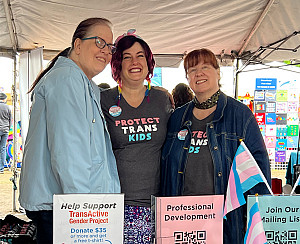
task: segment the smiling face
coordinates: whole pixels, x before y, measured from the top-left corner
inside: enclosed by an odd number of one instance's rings
[[[192,89],[200,102],[206,100],[216,92],[219,90],[219,86],[218,82],[220,78],[220,70],[213,67],[211,64],[202,62],[201,60],[201,62],[196,65],[192,67],[189,67],[187,71],[187,76],[190,88]]]
[[[111,55],[107,46],[102,49],[98,48],[95,43],[95,39],[83,40],[77,38],[74,44],[74,51],[77,57],[71,58],[83,71],[90,80],[95,76],[104,70],[104,69],[111,59]],[[113,35],[111,29],[107,25],[101,24],[93,25],[85,37],[89,37],[98,36],[105,40],[106,43],[111,44],[113,40]]]
[[[123,84],[133,86],[139,85],[143,85],[143,83],[148,73],[148,67],[146,59],[144,50],[140,44],[141,43],[135,42],[131,47],[123,51],[122,58],[122,68],[120,76],[123,83]]]

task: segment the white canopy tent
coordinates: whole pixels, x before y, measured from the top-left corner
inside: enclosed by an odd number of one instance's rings
[[[17,51],[28,50],[38,47],[44,47],[44,55],[50,55],[69,46],[72,34],[78,23],[85,18],[99,16],[108,18],[114,25],[115,36],[120,35],[130,28],[137,28],[137,33],[147,41],[156,55],[157,60],[166,57],[170,59],[163,63],[157,62],[161,66],[168,66],[177,65],[183,54],[197,48],[204,47],[211,49],[223,59],[234,57],[250,58],[261,46],[267,48],[260,57],[254,55],[255,61],[260,60],[274,48],[278,50],[266,57],[266,61],[295,60],[300,60],[300,52],[297,52],[300,44],[300,23],[299,19],[300,7],[299,0],[171,0],[86,0],[1,0],[0,5],[0,47],[2,52],[12,50]],[[277,43],[273,47],[269,45],[290,36],[279,48]]]
[[[231,65],[234,59],[243,60],[241,65],[237,67],[237,73],[241,72],[247,64],[262,63],[273,61],[291,60],[292,64],[300,63],[300,23],[299,19],[300,7],[300,0],[170,0],[73,0],[1,0],[0,5],[0,55],[14,58],[16,67],[16,55],[24,51],[32,50],[38,47],[43,47],[44,58],[48,59],[70,45],[72,35],[79,22],[86,18],[93,17],[106,17],[113,23],[115,38],[131,28],[135,28],[140,36],[148,42],[155,56],[157,66],[164,67],[178,67],[185,53],[195,49],[203,47],[211,49],[219,58],[222,65]],[[16,95],[13,100],[16,104]]]

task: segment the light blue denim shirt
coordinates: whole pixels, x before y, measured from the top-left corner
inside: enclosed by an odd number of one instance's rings
[[[116,163],[113,153],[110,138],[100,104],[100,92],[96,84],[89,80],[84,73],[72,60],[60,56],[53,68],[43,77],[35,88],[34,93],[28,133],[24,148],[20,182],[20,195],[19,199],[21,206],[30,211],[51,210],[53,203],[53,194],[76,193],[120,193],[120,186]]]

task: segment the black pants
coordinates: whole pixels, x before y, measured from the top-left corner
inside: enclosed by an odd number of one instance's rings
[[[29,218],[33,221],[37,228],[37,243],[40,244],[53,244],[53,212],[52,210],[46,211],[48,210],[36,211],[30,211],[26,210],[26,214],[28,218]]]

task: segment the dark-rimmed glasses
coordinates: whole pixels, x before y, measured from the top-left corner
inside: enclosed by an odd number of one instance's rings
[[[112,44],[107,44],[105,40],[97,36],[95,36],[93,37],[84,38],[81,40],[95,39],[95,43],[97,47],[101,49],[105,48],[105,46],[107,46],[110,52],[110,54],[114,54],[116,51],[116,47]]]

